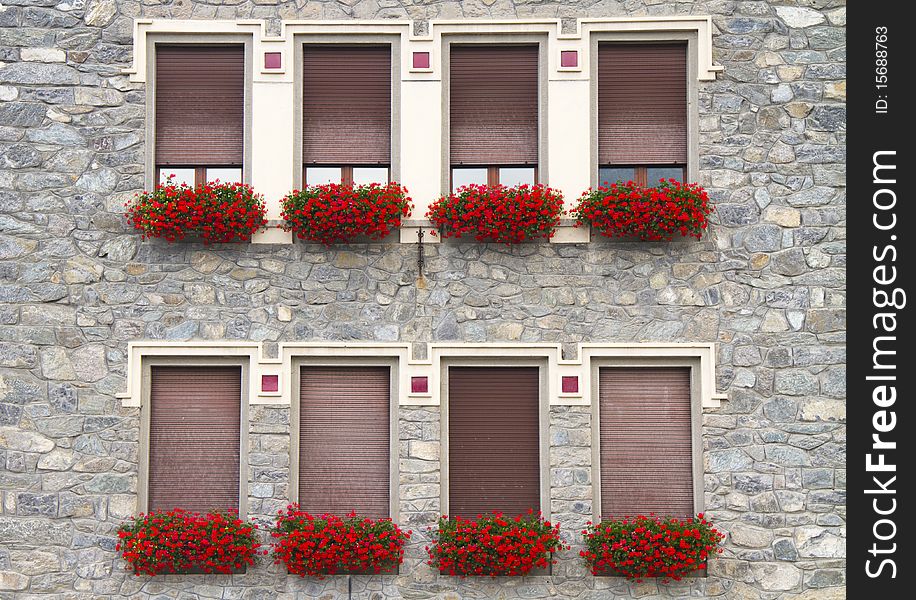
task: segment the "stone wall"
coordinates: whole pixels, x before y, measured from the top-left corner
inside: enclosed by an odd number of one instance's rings
[[[400,409],[401,520],[416,533],[400,576],[353,578],[353,598],[653,598],[694,597],[831,599],[845,596],[845,9],[842,1],[807,0],[788,6],[755,1],[672,2],[663,0],[590,1],[492,0],[407,2],[397,0],[283,1],[4,0],[0,14],[0,436],[0,597],[346,598],[347,580],[301,581],[264,565],[241,576],[132,577],[115,557],[113,530],[136,507],[138,411],[121,407],[114,394],[124,391],[127,341],[138,339],[464,341],[638,342],[643,341],[715,341],[719,350],[718,385],[731,399],[704,417],[706,507],[715,521],[729,532],[725,553],[711,564],[711,576],[674,584],[628,582],[586,575],[572,547],[548,577],[479,581],[437,577],[422,561],[427,532],[438,511],[438,408]],[[143,241],[124,227],[121,205],[143,185],[145,90],[119,72],[130,63],[132,18],[427,18],[617,16],[686,13],[713,15],[715,61],[726,68],[717,81],[700,84],[700,180],[717,202],[713,226],[703,241],[647,244],[602,241],[572,246],[533,244],[516,247],[453,243],[427,247],[426,287],[416,286],[416,248],[391,244],[328,249],[308,245],[211,247]],[[590,412],[582,407],[551,407],[551,508],[572,540],[591,513]],[[252,515],[265,519],[286,502],[289,409],[253,406],[250,420],[249,502]]]

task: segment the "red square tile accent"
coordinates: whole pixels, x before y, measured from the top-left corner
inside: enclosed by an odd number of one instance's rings
[[[561,67],[578,67],[578,52],[575,50],[565,50],[561,52]]]
[[[411,379],[411,393],[428,393],[428,376],[412,376]]]
[[[282,53],[278,52],[264,52],[264,67],[267,69],[280,69],[282,66]]]
[[[578,380],[578,376],[562,376],[561,381],[561,388],[563,393],[578,393],[579,389]]]
[[[413,52],[412,60],[413,68],[418,69],[425,69],[430,68],[430,52]]]
[[[261,382],[261,392],[277,392],[279,389],[279,375],[262,375]]]

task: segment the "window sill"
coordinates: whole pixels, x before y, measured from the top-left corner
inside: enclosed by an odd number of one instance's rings
[[[708,578],[708,565],[706,569],[696,569],[693,571],[682,576],[681,580]],[[605,569],[604,571],[594,574],[594,577],[608,578],[612,577],[622,579],[626,576],[609,569]],[[645,580],[655,580],[659,581],[666,578],[663,576],[642,578]]]
[[[445,242],[458,243],[479,243],[471,237],[467,238],[450,238],[444,241],[435,228],[431,227],[427,220],[405,220],[398,232],[394,232],[383,240],[357,239],[349,244],[416,244],[419,240],[419,232],[423,232],[422,243],[427,244],[437,244]],[[586,244],[592,241],[590,227],[574,227],[574,221],[570,219],[563,219],[549,243],[554,244]],[[251,243],[256,244],[286,244],[299,243],[308,244],[313,243],[295,238],[293,234],[282,229],[282,220],[271,220],[266,230],[258,233],[252,238]],[[548,240],[538,239],[524,243],[548,243]]]
[[[247,574],[247,566],[243,566],[237,569],[233,569],[230,573],[218,573],[214,572],[208,573],[204,571],[202,567],[196,567],[184,570],[177,571],[173,573],[161,573],[153,577],[176,576],[198,575],[207,576],[216,576],[239,575]]]
[[[395,565],[395,568],[377,573],[373,569],[359,570],[339,570],[332,574],[325,572],[323,573],[323,577],[327,578],[331,577],[348,576],[396,576],[400,575],[400,565]],[[300,576],[295,574],[287,569],[287,574],[305,578],[310,578],[310,576]]]

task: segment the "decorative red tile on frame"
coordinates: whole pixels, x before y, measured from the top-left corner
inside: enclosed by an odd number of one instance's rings
[[[411,379],[411,393],[428,393],[429,390],[428,385],[428,376],[412,376]]]
[[[430,68],[430,52],[413,52],[412,59],[412,64],[414,69],[426,69]]]
[[[560,67],[578,67],[578,51],[574,50],[565,50],[561,52],[561,56]]]
[[[261,392],[275,392],[279,391],[279,375],[262,375],[261,382]]]
[[[561,387],[562,393],[578,393],[579,389],[578,380],[578,376],[562,376],[561,381]]]
[[[282,53],[278,52],[264,52],[264,69],[278,69],[282,68]]]

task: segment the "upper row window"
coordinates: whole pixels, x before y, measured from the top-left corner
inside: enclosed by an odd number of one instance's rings
[[[599,184],[631,180],[643,185],[654,185],[661,179],[685,180],[688,150],[687,109],[687,46],[682,44],[599,44],[597,84],[598,92],[598,146]]]
[[[535,45],[471,45],[452,45],[449,49],[449,156],[451,189],[470,184],[535,184],[539,179],[539,47]],[[391,178],[392,66],[391,45],[304,44],[302,58],[302,177],[304,184],[386,182]],[[624,180],[650,185],[663,178],[685,179],[688,150],[687,46],[683,44],[599,44],[597,81],[598,184]],[[200,184],[215,180],[241,180],[244,148],[245,51],[243,45],[159,45],[156,52],[155,131],[155,164],[159,182],[172,175],[176,183]]]
[[[467,184],[493,185],[499,183],[506,185],[533,184],[537,182],[539,115],[539,50],[537,45],[512,46],[454,45],[449,50],[449,136],[452,190]]]
[[[302,148],[303,182],[308,185],[331,183],[358,184],[387,182],[390,177],[391,149],[391,45],[307,45],[303,47],[302,112]]]
[[[218,179],[222,181],[241,181],[244,147],[245,54],[243,45],[159,45],[156,52],[155,126],[155,164],[160,182],[172,175],[175,183],[201,184]]]

